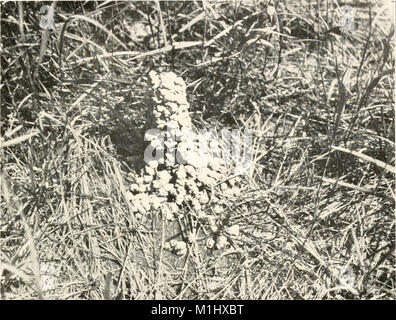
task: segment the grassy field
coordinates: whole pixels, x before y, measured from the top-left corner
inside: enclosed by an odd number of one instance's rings
[[[161,1],[1,2],[1,113],[0,286],[2,299],[379,299],[395,299],[395,203],[394,14],[392,1],[237,1]],[[229,192],[227,183],[204,189],[214,196],[198,210],[186,201],[179,204],[173,221],[166,219],[166,206],[149,207],[142,213],[131,196],[132,178],[141,173],[150,89],[149,73],[153,70],[160,72],[173,72],[185,81],[192,123],[198,129],[249,129],[253,134],[254,164],[249,175],[239,176],[237,192]],[[219,239],[226,239],[226,245],[219,245]]]

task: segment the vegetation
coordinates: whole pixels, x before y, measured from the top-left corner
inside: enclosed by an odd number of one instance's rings
[[[1,2],[1,113],[0,286],[3,299],[395,299],[395,199],[394,42],[393,7],[378,2],[236,0],[226,1]],[[154,93],[149,74],[153,71],[160,73],[172,72],[185,81],[191,123],[198,129],[249,129],[253,135],[253,166],[249,174],[234,178],[229,170],[223,169],[214,183],[208,183],[206,174],[189,167],[158,170],[142,162],[145,146],[144,135],[151,126],[149,104]],[[176,185],[185,180],[185,187],[175,188],[160,203],[154,194],[169,184]],[[150,181],[158,178],[156,190]]]

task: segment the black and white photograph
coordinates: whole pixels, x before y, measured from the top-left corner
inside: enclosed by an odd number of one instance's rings
[[[0,300],[101,300],[150,301],[143,313],[158,319],[196,317],[233,318],[249,313],[247,301],[284,300],[394,300],[396,295],[395,214],[395,0],[237,0],[147,1],[0,1],[1,114],[0,121]]]

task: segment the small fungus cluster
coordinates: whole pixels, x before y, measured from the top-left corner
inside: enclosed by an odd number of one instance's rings
[[[147,122],[155,132],[148,130],[146,136],[151,142],[149,146],[159,154],[165,157],[145,159],[146,164],[140,175],[131,173],[132,182],[128,196],[136,215],[144,215],[154,210],[161,210],[167,219],[171,221],[181,217],[185,211],[193,214],[202,222],[207,224],[212,233],[219,232],[219,224],[216,218],[220,215],[225,206],[223,195],[234,197],[240,194],[240,179],[227,179],[227,168],[220,154],[211,152],[212,148],[202,149],[200,143],[204,137],[193,128],[186,96],[186,86],[183,80],[171,72],[158,73],[152,70],[149,75],[151,80],[151,89],[149,94]],[[207,247],[223,248],[227,245],[226,237],[219,235],[216,240],[208,239]],[[185,245],[174,241],[168,244],[179,255],[185,254],[186,250]]]

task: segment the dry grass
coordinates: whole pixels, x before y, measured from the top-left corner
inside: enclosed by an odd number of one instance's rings
[[[394,27],[387,16],[389,10],[362,2],[356,7],[355,30],[342,32],[337,26],[342,16],[336,1],[281,1],[276,7],[270,1],[162,2],[57,2],[55,9],[55,31],[43,31],[39,25],[40,2],[2,2],[1,9],[1,145],[0,283],[2,299],[395,299],[395,206]],[[254,132],[255,165],[240,197],[225,197],[220,212],[214,202],[205,209],[219,218],[219,234],[225,234],[228,226],[239,225],[239,237],[228,235],[231,245],[223,250],[213,250],[202,245],[207,239],[203,236],[187,243],[187,254],[178,257],[164,245],[172,236],[184,238],[192,232],[202,235],[206,228],[187,207],[177,223],[169,224],[159,212],[140,217],[133,214],[133,203],[128,201],[129,173],[139,171],[144,148],[145,96],[148,91],[148,72],[153,69],[172,71],[182,76],[188,86],[188,98],[195,127],[248,128]]]

